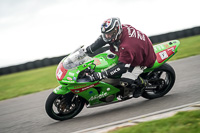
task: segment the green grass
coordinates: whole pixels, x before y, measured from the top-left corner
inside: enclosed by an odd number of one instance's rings
[[[0,77],[0,100],[2,100],[19,96],[36,92],[48,89],[53,88],[59,85],[56,78],[55,74],[56,68],[58,66],[52,66],[48,67],[45,67],[43,68],[26,71],[12,74],[1,76]]]
[[[117,129],[117,130],[110,131],[109,133],[199,133],[200,131],[200,110],[195,110],[197,111],[180,112],[178,113],[174,116],[164,119],[147,122],[141,123],[137,125],[129,127]]]
[[[56,69],[57,65],[53,66],[51,66],[38,69],[31,70],[12,74],[0,76],[0,100],[8,99],[11,98],[40,91],[50,89],[55,87],[59,85],[56,79],[55,74]],[[178,53],[173,57],[169,60],[173,60],[182,58],[186,57],[200,54],[200,35],[196,36],[186,38],[180,39],[179,39],[181,43],[178,49]]]
[[[200,35],[196,35],[198,36],[186,37],[188,38],[179,39],[180,43],[180,47],[179,45],[178,50],[177,54],[176,54],[169,60],[174,60],[183,58],[191,56],[198,55],[200,54]]]

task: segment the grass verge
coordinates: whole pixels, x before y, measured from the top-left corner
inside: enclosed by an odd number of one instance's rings
[[[7,75],[0,76],[0,100],[3,100],[19,96],[36,92],[53,88],[59,85],[56,79],[55,74],[56,69],[57,65],[46,67],[43,68],[26,71]],[[200,54],[200,35],[196,36],[186,38],[180,39],[179,39],[181,43],[178,49],[178,53],[173,57],[169,60],[174,60],[187,57],[196,55]]]
[[[53,66],[47,67],[21,72],[12,74],[1,76],[0,77],[0,100],[8,99],[11,98],[23,95],[41,91],[56,87],[58,84],[55,74],[55,72],[57,65]]]
[[[200,110],[196,110],[194,111],[180,112],[175,115],[171,117],[159,120],[152,121],[148,122],[141,123],[137,125],[129,127],[117,129],[117,130],[110,131],[109,133],[198,133],[200,130]]]
[[[179,45],[178,50],[177,54],[176,54],[169,60],[174,60],[183,58],[191,56],[198,55],[200,54],[200,35],[196,35],[198,36],[194,36],[181,39],[177,39],[180,41],[180,47]]]

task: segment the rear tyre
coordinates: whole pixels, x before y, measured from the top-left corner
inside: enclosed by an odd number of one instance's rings
[[[70,93],[63,95],[59,95],[52,92],[49,96],[46,102],[45,109],[46,109],[46,113],[53,119],[63,121],[61,120],[65,120],[70,119],[74,117],[78,114],[80,113],[80,112],[83,108],[85,102],[84,101],[82,98],[72,93]]]
[[[172,88],[175,82],[175,73],[174,69],[168,64],[166,63],[164,64],[160,67],[151,72],[147,73],[144,78],[145,78],[151,83],[153,84],[151,85],[156,85],[159,86],[155,89],[151,90],[145,90],[142,95],[142,97],[143,97],[147,99],[153,99],[161,97],[168,93]],[[152,81],[154,82],[151,82]]]

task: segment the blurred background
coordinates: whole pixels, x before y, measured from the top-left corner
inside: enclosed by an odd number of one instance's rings
[[[100,27],[103,21],[111,17],[120,17],[122,24],[130,24],[137,29],[149,36],[157,35],[165,33],[199,26],[200,22],[199,14],[200,10],[199,6],[200,2],[199,0],[191,0],[189,1],[183,0],[111,0],[58,0],[0,0],[0,43],[1,47],[0,58],[0,68],[23,63],[30,61],[57,56],[66,55],[81,45],[89,45],[96,40],[100,33]]]

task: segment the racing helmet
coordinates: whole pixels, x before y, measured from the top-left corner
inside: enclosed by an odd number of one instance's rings
[[[113,42],[118,40],[120,35],[121,35],[122,31],[122,26],[119,18],[110,18],[105,21],[104,22],[101,27],[101,31],[103,40],[108,43]]]

